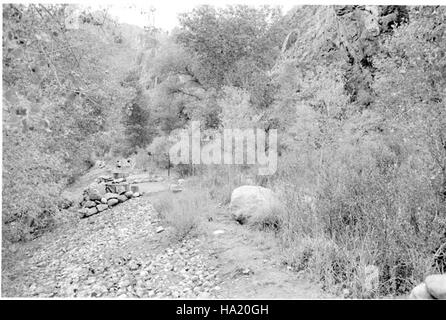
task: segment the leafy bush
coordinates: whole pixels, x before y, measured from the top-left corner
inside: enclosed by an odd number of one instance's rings
[[[65,27],[67,5],[19,4],[3,5],[3,93],[3,210],[4,236],[17,241],[30,238],[53,225],[60,201],[60,191],[93,165],[96,157],[112,150],[114,139],[102,134],[109,126],[116,127],[115,122],[121,118],[117,113],[128,100],[129,91],[118,84],[124,70],[128,70],[134,54],[130,46],[115,43],[111,35],[116,29],[116,24],[105,15],[100,17],[101,27],[97,27],[97,20],[85,19],[78,30]]]
[[[148,147],[147,151],[151,153],[153,161],[158,168],[167,169],[169,165],[169,149],[172,145],[172,141],[166,136],[157,136]]]

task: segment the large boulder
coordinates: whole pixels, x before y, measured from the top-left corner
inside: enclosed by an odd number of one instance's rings
[[[427,290],[431,295],[437,299],[444,300],[446,300],[446,274],[434,274],[436,275],[431,275],[427,276],[424,282],[425,282],[427,289]]]
[[[409,299],[414,300],[431,300],[435,299],[428,291],[425,283],[422,283],[420,284],[414,288],[412,290],[410,294]]]
[[[232,216],[235,220],[242,224],[248,224],[253,225],[257,224],[264,225],[278,224],[280,217],[280,213],[284,211],[284,206],[272,190],[258,186],[242,186],[233,190],[231,197],[230,208]]]

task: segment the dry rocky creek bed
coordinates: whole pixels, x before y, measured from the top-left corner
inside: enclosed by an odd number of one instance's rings
[[[131,200],[86,219],[74,219],[30,242],[4,248],[2,268],[2,296],[11,297],[146,298],[169,298],[203,299],[226,298],[303,299],[330,298],[313,283],[307,281],[281,264],[280,253],[273,235],[263,232],[249,230],[230,220],[224,209],[219,209],[212,222],[205,221],[196,236],[183,239],[179,241],[172,238],[173,230],[159,219],[151,203],[151,196],[147,195]],[[158,233],[161,225],[164,230]]]

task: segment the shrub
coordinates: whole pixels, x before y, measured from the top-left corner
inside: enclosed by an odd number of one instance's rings
[[[195,235],[199,230],[199,226],[203,219],[212,214],[211,202],[204,190],[197,190],[187,189],[177,194],[167,193],[159,195],[154,201],[153,204],[161,219],[165,220],[170,225],[175,229],[175,238],[179,240],[183,239],[189,235]]]
[[[197,175],[195,180],[191,180],[207,193],[211,199],[215,200],[218,204],[229,204],[233,190],[238,187],[245,184],[251,184],[247,176],[252,176],[248,173],[255,169],[246,169],[242,166],[222,165],[205,165],[207,166],[202,166],[196,171]]]
[[[283,220],[282,240],[298,252],[290,259],[312,270],[328,286],[339,281],[349,286],[356,295],[362,297],[369,296],[364,287],[361,271],[366,264],[378,265],[380,272],[380,295],[405,293],[428,272],[437,272],[434,253],[444,241],[444,233],[446,222],[446,214],[436,195],[435,189],[430,183],[427,162],[409,156],[413,152],[402,138],[378,135],[366,138],[355,144],[345,143],[338,147],[324,148],[323,153],[329,161],[323,161],[318,169],[308,163],[308,171],[313,173],[313,179],[305,179],[296,168],[303,168],[304,160],[300,164],[295,162],[282,172],[282,180],[277,182],[281,187],[281,194],[288,209]],[[321,246],[318,236],[329,240],[333,248],[333,255],[326,256],[317,251],[327,251],[327,248]],[[310,266],[305,263],[308,249],[315,258]],[[333,259],[338,260],[340,254],[342,258],[338,264],[343,267],[339,269],[333,268]],[[312,239],[302,243],[302,239]],[[326,276],[329,269],[331,276]]]
[[[169,164],[169,149],[173,143],[168,136],[158,136],[153,139],[152,143],[148,146],[147,151],[151,153],[154,163],[158,168],[167,169]]]
[[[52,226],[54,213],[58,210],[57,205],[61,188],[63,184],[64,167],[61,158],[56,155],[49,155],[41,152],[37,143],[39,139],[35,136],[35,140],[27,139],[20,139],[20,135],[9,134],[4,144],[3,155],[2,219],[3,223],[3,234],[5,238],[13,241],[26,240]]]
[[[147,151],[143,148],[137,148],[135,158],[134,160],[135,162],[134,168],[140,170],[144,172],[148,171],[148,169],[152,167],[152,160]]]

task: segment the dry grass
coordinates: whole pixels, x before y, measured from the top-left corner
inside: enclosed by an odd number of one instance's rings
[[[296,165],[296,161],[285,163],[275,187],[282,190],[281,195],[287,209],[280,235],[284,249],[284,260],[299,270],[306,270],[326,288],[338,293],[347,288],[353,298],[368,298],[405,294],[427,274],[441,271],[439,259],[435,253],[444,241],[444,227],[446,223],[443,209],[439,206],[427,173],[422,166],[415,167],[413,163],[402,161],[405,157],[392,149],[383,147],[377,148],[370,144],[348,149],[336,149],[330,156],[330,161],[319,168],[311,167],[315,160]],[[371,290],[367,288],[364,270],[368,264],[379,268],[379,284],[377,289]],[[313,178],[305,179],[308,174],[313,172]]]
[[[422,163],[411,163],[403,148],[388,147],[384,142],[374,143],[365,142],[361,145],[346,146],[325,150],[325,155],[330,161],[318,163],[319,151],[314,152],[315,156],[301,157],[292,154],[290,159],[282,157],[278,172],[263,185],[278,192],[287,209],[278,215],[280,227],[276,234],[279,238],[283,249],[285,262],[298,270],[305,270],[327,290],[339,294],[347,289],[351,298],[375,298],[405,294],[428,273],[441,272],[446,264],[444,251],[446,218],[429,180],[429,172]],[[199,189],[176,195],[170,195],[158,204],[159,210],[175,227],[180,238],[197,229],[200,219],[211,210],[208,204],[213,203],[225,207],[230,201],[231,192],[238,186],[249,184],[261,184],[249,168],[220,166],[201,169],[187,180]],[[370,288],[365,270],[370,266],[379,270],[377,286]]]
[[[160,218],[166,221],[171,226],[174,228],[175,232],[174,238],[180,240],[190,235],[192,236],[199,233],[202,222],[208,219],[213,213],[213,205],[205,190],[193,188],[195,189],[185,189],[184,191],[177,193],[164,193],[157,196],[153,201],[154,208],[158,213]]]

